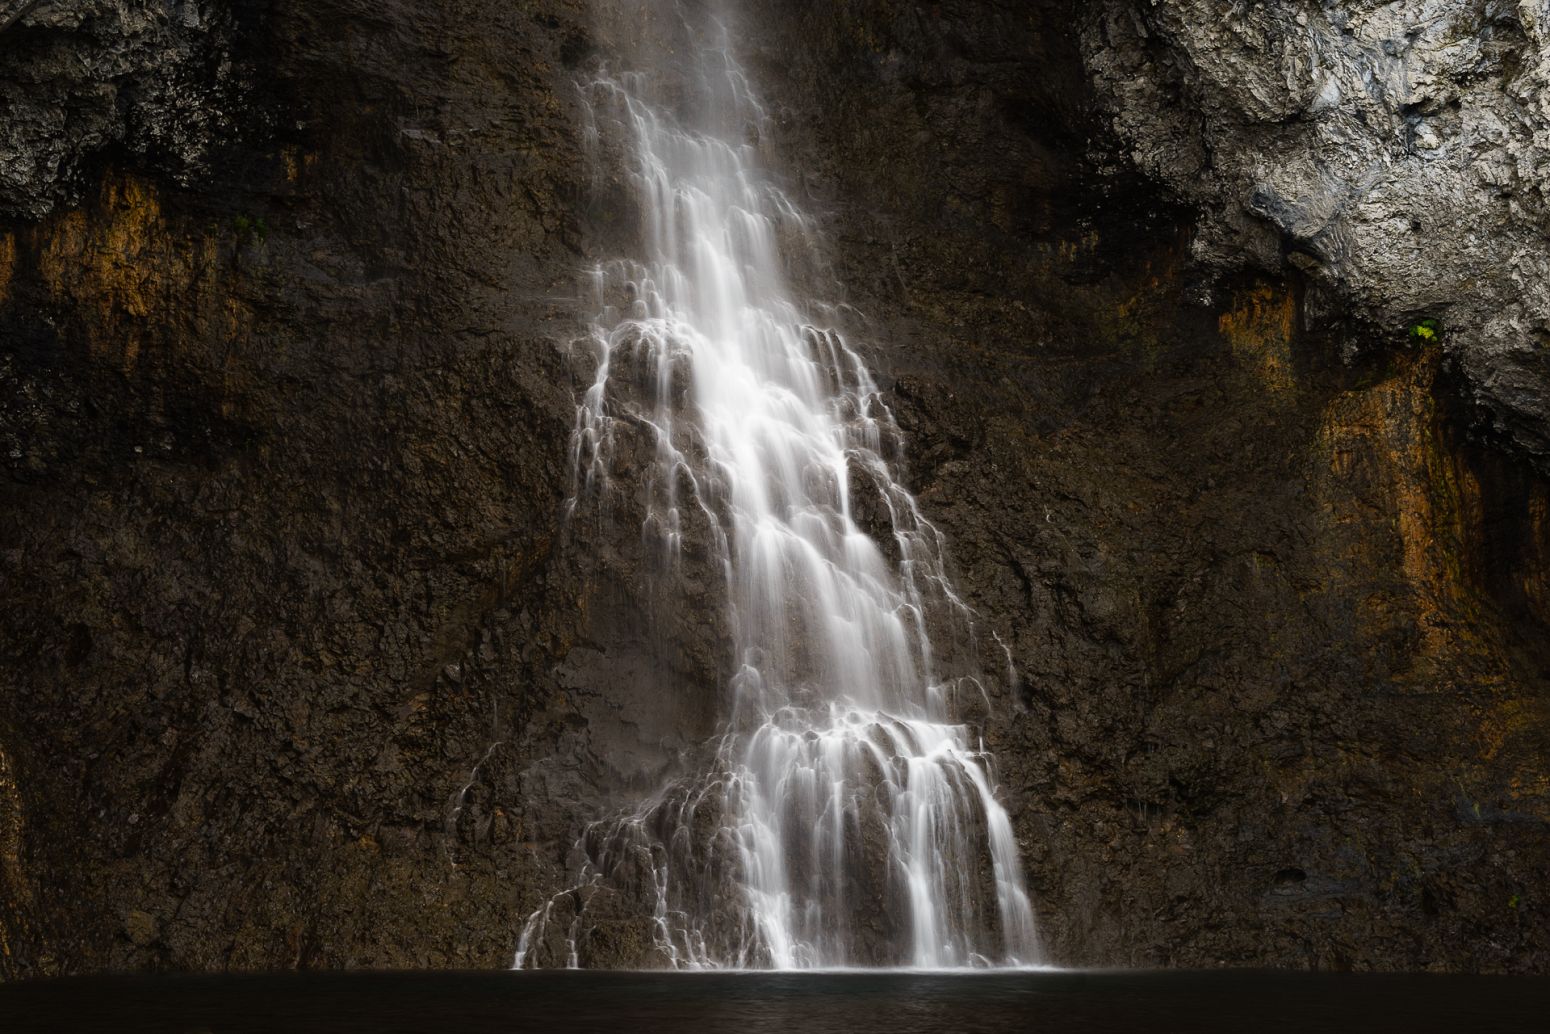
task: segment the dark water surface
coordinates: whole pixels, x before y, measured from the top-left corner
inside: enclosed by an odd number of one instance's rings
[[[1139,1031],[1276,1032],[1550,1032],[1550,978],[1317,974],[1228,970],[1211,972],[1057,972],[964,974],[859,972],[811,974],[427,973],[372,973],[213,977],[122,977],[69,979],[0,986],[0,1031],[163,1032],[220,1034],[328,1032],[432,1032],[583,1031],[817,1034],[1038,1031],[1080,1034]]]

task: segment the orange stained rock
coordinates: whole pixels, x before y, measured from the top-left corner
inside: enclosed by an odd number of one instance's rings
[[[1550,720],[1550,700],[1515,680],[1507,645],[1494,631],[1498,626],[1486,616],[1494,606],[1483,579],[1491,543],[1482,483],[1445,435],[1434,395],[1437,357],[1420,355],[1401,359],[1396,370],[1379,384],[1337,395],[1326,407],[1316,440],[1313,484],[1323,501],[1332,549],[1328,580],[1338,582],[1387,555],[1396,557],[1399,578],[1376,581],[1360,600],[1358,620],[1372,630],[1407,625],[1416,631],[1411,663],[1400,679],[1424,692],[1459,693],[1454,709],[1460,731],[1473,745],[1476,765],[1512,772],[1501,807],[1550,817],[1550,776],[1546,776],[1542,731]],[[1527,501],[1530,536],[1514,570],[1530,607],[1545,615],[1550,491],[1543,484],[1532,487]],[[1464,773],[1489,800],[1496,797],[1482,767]]]
[[[1317,440],[1329,473],[1317,480],[1331,521],[1354,535],[1347,543],[1351,561],[1383,555],[1386,546],[1397,551],[1406,589],[1399,594],[1383,590],[1370,595],[1363,607],[1375,621],[1396,610],[1409,615],[1421,635],[1420,655],[1437,659],[1457,650],[1471,650],[1479,608],[1479,589],[1468,576],[1470,543],[1479,544],[1481,487],[1473,472],[1452,455],[1441,438],[1433,392],[1434,362],[1419,358],[1406,361],[1398,372],[1374,386],[1340,394],[1327,406]]]
[[[39,271],[55,302],[75,309],[86,317],[88,347],[94,356],[111,360],[127,373],[132,371],[146,335],[146,323],[160,311],[166,297],[165,281],[173,272],[167,267],[189,264],[177,261],[179,244],[168,239],[159,202],[152,189],[132,176],[110,176],[105,179],[96,212],[74,209],[38,227],[33,233]]]
[[[1532,702],[1513,697],[1499,702],[1488,711],[1480,725],[1481,747],[1481,757],[1487,761],[1494,760],[1511,740],[1525,732],[1535,725],[1541,708],[1535,707]]]
[[[14,235],[10,234],[0,235],[0,304],[4,304],[9,298],[10,283],[14,272],[16,257],[16,244]]]
[[[154,186],[130,174],[108,174],[95,203],[50,218],[28,232],[23,244],[35,258],[36,277],[55,305],[80,321],[81,339],[92,356],[118,368],[126,376],[133,374],[148,350],[214,349],[248,334],[253,318],[248,306],[233,299],[228,284],[232,269],[221,260],[222,231],[201,232],[167,216]],[[226,370],[228,382],[236,371]]]
[[[304,174],[309,171],[316,165],[318,156],[315,152],[307,152],[296,146],[289,146],[280,151],[280,160],[282,164],[287,182],[294,186],[299,184]]]
[[[1238,361],[1251,370],[1276,395],[1289,395],[1295,388],[1291,352],[1298,325],[1298,309],[1295,296],[1291,289],[1265,282],[1235,294],[1231,308],[1219,316],[1218,327]]]

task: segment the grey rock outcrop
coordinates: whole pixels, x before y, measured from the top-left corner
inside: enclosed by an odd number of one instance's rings
[[[230,55],[232,19],[225,5],[188,0],[11,0],[0,6],[0,168],[0,216],[39,218],[59,203],[79,201],[91,160],[111,148],[120,147],[140,163],[186,183],[203,170],[209,150],[230,133],[242,82]]]
[[[1220,0],[1106,0],[1094,7],[1082,32],[1084,58],[1119,134],[1143,169],[1170,185],[1202,213],[1193,247],[1196,258],[1223,270],[1248,263],[1277,273],[1293,266],[1307,274],[1313,314],[1349,311],[1378,339],[1402,337],[1421,318],[1441,321],[1445,348],[1486,419],[1482,428],[1545,466],[1550,465],[1550,52],[1550,4],[1543,0],[1433,0],[1249,3]]]

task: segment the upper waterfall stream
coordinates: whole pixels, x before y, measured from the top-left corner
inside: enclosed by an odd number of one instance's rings
[[[881,964],[938,968],[1032,963],[1037,956],[1033,916],[1010,820],[996,796],[990,764],[973,730],[954,715],[959,680],[941,676],[933,649],[934,623],[967,625],[967,610],[946,577],[941,538],[896,477],[901,436],[863,360],[825,320],[824,307],[792,290],[786,266],[816,239],[815,228],[767,174],[761,158],[766,118],[718,20],[693,29],[699,45],[672,58],[692,97],[676,97],[653,67],[602,76],[584,86],[599,133],[624,149],[643,222],[643,257],[606,263],[595,272],[597,376],[579,405],[574,445],[577,509],[611,489],[612,460],[621,435],[647,435],[655,457],[645,470],[643,530],[669,572],[682,554],[689,516],[706,528],[723,571],[732,656],[722,732],[707,770],[668,786],[627,816],[598,822],[583,836],[576,903],[557,916],[553,902],[534,913],[523,931],[515,965],[575,965],[589,895],[608,885],[633,886],[654,913],[656,946],[671,966],[805,968]]]

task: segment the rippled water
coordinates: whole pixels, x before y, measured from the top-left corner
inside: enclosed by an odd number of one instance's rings
[[[920,1032],[1095,1034],[1161,1032],[1428,1034],[1540,1034],[1550,1016],[1550,980],[1539,978],[1344,975],[1223,971],[1208,973],[1043,972],[921,973],[914,972],[637,974],[562,972],[323,974],[278,977],[110,978],[0,986],[0,1031],[21,1032],[121,1032],[337,1034],[486,1034],[528,1031],[735,1034],[909,1034]]]

